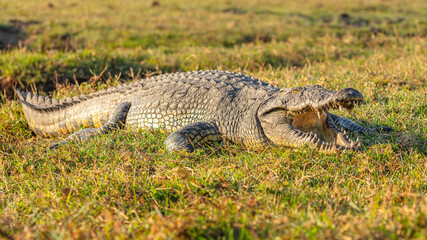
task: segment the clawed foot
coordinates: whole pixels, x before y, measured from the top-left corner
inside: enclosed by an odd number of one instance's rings
[[[372,128],[372,131],[379,133],[389,133],[394,132],[394,129],[389,127],[375,127],[377,128]]]
[[[52,145],[47,149],[51,150],[54,150],[59,148],[60,144],[60,142],[58,142]]]
[[[389,133],[394,132],[394,129],[389,127],[374,127],[376,128],[367,129],[367,128],[361,131],[357,131],[358,134],[367,135],[374,133]]]

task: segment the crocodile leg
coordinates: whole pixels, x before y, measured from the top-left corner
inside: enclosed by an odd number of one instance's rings
[[[216,124],[212,121],[206,121],[204,122],[197,122],[189,124],[173,132],[169,135],[165,141],[166,148],[171,152],[183,150],[189,152],[194,152],[194,145],[198,145],[203,144],[207,142],[222,141],[222,136]]]
[[[378,127],[371,129],[366,128],[361,126],[349,119],[336,115],[329,113],[333,120],[336,125],[349,131],[357,132],[363,134],[371,134],[375,131],[376,132],[390,132],[395,131],[391,128],[387,127]]]
[[[55,149],[62,145],[66,144],[71,141],[86,142],[92,138],[99,135],[103,134],[108,133],[116,129],[120,129],[124,127],[126,119],[131,103],[127,102],[124,102],[116,106],[110,118],[107,123],[102,126],[98,128],[88,128],[82,129],[76,132],[60,142],[56,143],[49,148],[51,149]]]

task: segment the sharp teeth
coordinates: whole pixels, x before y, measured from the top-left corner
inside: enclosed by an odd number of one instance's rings
[[[356,147],[359,148],[361,147],[361,144],[358,137],[356,140]]]
[[[337,143],[342,146],[347,147],[348,147],[350,143],[344,134],[340,133],[338,133],[336,139]]]
[[[317,111],[318,118],[321,119],[321,115],[320,111]]]

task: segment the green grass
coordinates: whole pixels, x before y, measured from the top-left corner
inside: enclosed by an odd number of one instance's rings
[[[0,110],[0,238],[65,238],[238,239],[427,239],[427,4],[423,1],[285,1],[249,1],[159,1],[160,6],[153,6],[151,1],[50,1],[0,1],[0,48],[0,84],[2,92]],[[219,69],[240,71],[281,87],[319,84],[330,89],[352,87],[364,93],[366,103],[351,113],[338,113],[367,127],[388,126],[396,129],[394,133],[359,136],[365,151],[324,155],[313,149],[268,148],[254,153],[230,143],[198,150],[194,154],[176,155],[168,153],[163,144],[166,134],[161,132],[139,132],[124,130],[94,139],[87,144],[71,144],[54,151],[45,151],[46,147],[59,139],[44,139],[36,136],[29,130],[19,104],[11,98],[14,84],[21,89],[37,88],[38,92],[56,97],[85,94],[158,72],[188,71],[197,69]],[[7,49],[2,36],[21,41]]]

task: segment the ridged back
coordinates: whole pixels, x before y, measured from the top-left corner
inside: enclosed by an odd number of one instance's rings
[[[247,105],[262,98],[267,94],[278,91],[280,89],[252,77],[237,73],[212,70],[214,71],[202,71],[166,74],[159,75],[131,83],[113,87],[87,95],[66,98],[60,100],[42,96],[36,94],[23,92],[16,90],[19,100],[23,105],[23,110],[29,125],[38,135],[49,136],[68,134],[84,127],[99,127],[107,121],[115,106],[124,101],[133,102],[127,120],[131,126],[139,126],[137,122],[141,118],[140,114],[147,113],[147,111],[156,112],[161,109],[149,109],[145,111],[140,108],[161,108],[165,106],[171,111],[176,104],[176,115],[183,110],[188,110],[186,107],[203,109],[220,108],[226,116],[230,113],[236,115],[237,109],[229,111],[225,99],[230,99],[234,105]],[[182,104],[183,109],[179,109]],[[191,118],[195,120],[199,118]]]

